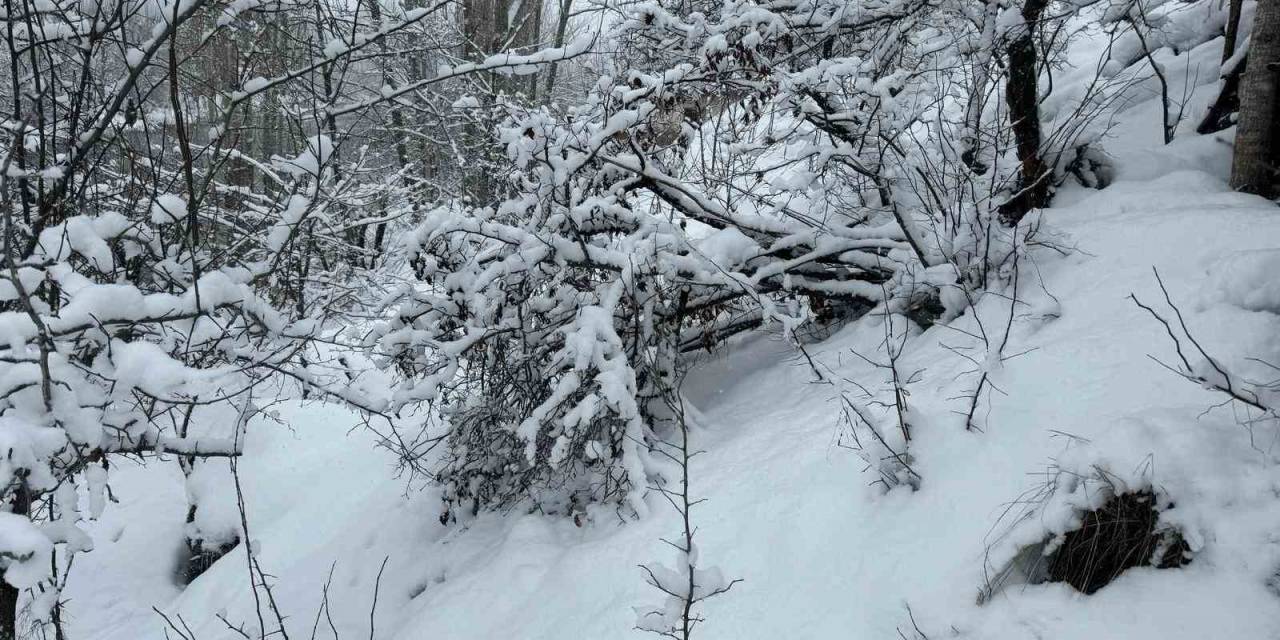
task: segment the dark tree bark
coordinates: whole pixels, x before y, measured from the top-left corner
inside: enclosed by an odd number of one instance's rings
[[[1240,107],[1239,96],[1240,81],[1247,64],[1247,54],[1229,68],[1224,68],[1218,94],[1198,126],[1197,133],[1204,135],[1221,131],[1228,128],[1234,124],[1233,115],[1238,113]]]
[[[10,585],[0,577],[0,640],[17,640],[16,630],[17,626],[18,602],[21,590]],[[30,511],[31,499],[25,482],[17,488],[12,498],[12,513],[19,515],[27,515]]]
[[[461,11],[463,34],[469,39],[464,48],[464,57],[476,61],[503,51],[519,50],[534,44],[540,30],[536,27],[541,21],[541,3],[533,0],[464,0]],[[491,72],[483,75],[489,90],[477,96],[481,104],[476,120],[464,133],[464,143],[470,148],[483,151],[478,153],[477,164],[466,168],[463,177],[463,191],[473,202],[483,205],[490,204],[498,197],[501,190],[501,182],[485,164],[501,164],[506,154],[495,151],[501,146],[492,144],[492,128],[496,123],[487,119],[491,117],[490,109],[497,101],[499,95],[515,96],[526,91],[532,86],[527,79]]]
[[[408,149],[405,140],[406,129],[404,116],[399,105],[392,103],[390,110],[390,114],[395,141],[394,148],[398,167],[407,167],[411,162]],[[375,226],[373,241],[373,250],[369,258],[369,268],[373,267],[382,254],[386,231],[387,222],[380,222]],[[380,3],[376,0],[368,2],[373,25],[381,25],[383,20]],[[391,85],[391,74],[384,60],[381,72],[383,85]],[[379,52],[386,54],[388,47],[385,39],[379,42]],[[424,165],[426,159],[422,158]]]
[[[1233,125],[1232,114],[1239,111],[1239,89],[1240,79],[1245,67],[1244,55],[1241,60],[1231,62],[1236,52],[1243,0],[1229,0],[1228,19],[1224,29],[1224,43],[1222,57],[1221,79],[1217,96],[1197,127],[1197,133],[1205,135],[1223,130]]]
[[[559,0],[559,12],[553,46],[558,48],[563,47],[574,0]],[[549,64],[545,93],[547,101],[552,100],[557,74],[557,63],[553,62]]]
[[[1238,39],[1239,24],[1241,17],[1243,0],[1230,0],[1228,18],[1224,34],[1225,38],[1222,61],[1225,65],[1234,55]]]
[[[1006,99],[1014,135],[1019,168],[1018,192],[1000,208],[1000,216],[1004,224],[1015,226],[1029,211],[1047,204],[1050,184],[1047,167],[1041,155],[1041,138],[1038,85],[1038,56],[1036,41],[1038,24],[1049,0],[1026,0],[1022,10],[1025,26],[1007,46],[1009,74],[1006,90]]]
[[[17,601],[20,593],[18,589],[0,579],[0,640],[16,640]]]
[[[1231,184],[1236,189],[1270,198],[1280,195],[1280,93],[1280,1],[1264,0],[1257,3],[1249,49],[1249,60],[1240,85],[1240,121],[1236,135]]]
[[[533,0],[465,0],[462,4],[464,33],[469,41],[465,48],[465,53],[468,58],[476,60],[504,51],[523,48],[534,44],[540,32],[541,13],[541,3]],[[528,81],[517,76],[506,76],[496,73],[488,73],[487,78],[495,92],[516,93],[527,89]]]

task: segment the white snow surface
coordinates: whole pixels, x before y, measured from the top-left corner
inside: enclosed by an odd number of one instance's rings
[[[819,383],[792,345],[766,332],[749,336],[698,367],[685,388],[698,417],[690,490],[706,501],[694,511],[701,562],[743,582],[706,604],[696,636],[703,640],[758,638],[877,639],[913,637],[907,607],[929,638],[1175,639],[1280,638],[1280,594],[1273,585],[1280,567],[1280,424],[1245,424],[1221,398],[1174,375],[1147,356],[1173,363],[1172,345],[1159,325],[1127,297],[1159,302],[1154,266],[1205,348],[1223,363],[1245,366],[1249,357],[1278,358],[1280,295],[1275,289],[1280,208],[1226,187],[1232,130],[1213,137],[1182,136],[1167,148],[1159,143],[1158,107],[1147,103],[1125,110],[1106,146],[1117,162],[1119,180],[1101,192],[1069,187],[1043,215],[1044,236],[1068,251],[1036,247],[1023,276],[1007,354],[1018,354],[992,373],[997,392],[979,406],[980,432],[964,430],[959,396],[974,385],[973,365],[945,346],[986,357],[965,331],[975,330],[973,311],[910,338],[902,356],[902,369],[923,371],[911,390],[913,467],[924,477],[918,490],[881,491],[858,455],[843,446],[834,387]],[[241,467],[252,541],[294,638],[310,638],[328,575],[330,612],[339,637],[392,640],[640,638],[634,609],[658,601],[637,565],[669,561],[672,551],[659,540],[679,532],[677,515],[655,495],[645,518],[623,522],[609,509],[582,520],[516,513],[491,514],[443,527],[436,490],[408,483],[351,414],[331,405],[291,403],[280,410],[289,428],[262,419],[251,424]],[[185,621],[200,640],[239,638],[218,617],[256,629],[257,619],[241,546],[184,589],[173,583],[186,505],[176,461],[118,465],[109,477],[116,503],[89,527],[97,546],[78,557],[65,594],[70,637],[98,640],[163,639],[165,626],[152,607]],[[1089,597],[1061,584],[1010,586],[981,606],[975,602],[985,579],[1021,544],[1068,529],[1076,506],[1099,496],[1086,482],[1076,497],[1059,496],[1012,528],[1009,513],[1055,469],[1086,474],[1102,468],[1122,487],[1153,488],[1176,504],[1165,517],[1182,528],[1195,553],[1191,564],[1177,570],[1133,569]],[[874,354],[884,332],[876,318],[866,318],[807,348],[811,356],[841,375],[883,391],[883,376],[852,353]],[[1008,299],[989,295],[977,308],[989,327],[1003,327]],[[370,630],[370,603],[384,558],[374,625]],[[315,638],[334,636],[323,619]]]

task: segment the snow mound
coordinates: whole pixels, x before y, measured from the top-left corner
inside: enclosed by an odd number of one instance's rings
[[[1280,271],[1280,249],[1264,249],[1225,256],[1210,267],[1206,290],[1216,300],[1248,310],[1280,314]]]

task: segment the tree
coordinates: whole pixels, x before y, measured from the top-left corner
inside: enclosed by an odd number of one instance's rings
[[[1270,198],[1280,195],[1280,3],[1265,0],[1256,3],[1252,32],[1248,47],[1248,61],[1239,90],[1240,100],[1240,118],[1235,140],[1231,184],[1236,189]]]
[[[1224,27],[1224,44],[1223,48],[1222,61],[1224,65],[1235,55],[1237,46],[1241,16],[1243,9],[1244,0],[1229,0],[1228,13],[1226,25]]]
[[[501,144],[492,137],[502,117],[501,103],[511,101],[528,102],[537,90],[535,73],[524,77],[494,72],[473,77],[469,93],[476,102],[470,113],[473,120],[465,135],[466,145],[470,151],[464,160],[469,166],[462,180],[464,192],[474,201],[487,204],[502,194],[504,180],[494,169],[501,164]],[[543,8],[541,0],[467,0],[461,4],[461,31],[465,39],[463,50],[464,59],[478,61],[504,51],[527,52],[540,38]]]
[[[1042,16],[1050,0],[1024,0],[1020,10],[1021,23],[1008,36],[1007,54],[1009,71],[1006,87],[1006,99],[1012,128],[1015,135],[1019,168],[1018,192],[1003,207],[1002,218],[1006,223],[1016,225],[1030,210],[1047,205],[1052,177],[1043,157],[1039,104],[1040,100],[1039,89],[1040,63],[1037,45],[1037,36]]]

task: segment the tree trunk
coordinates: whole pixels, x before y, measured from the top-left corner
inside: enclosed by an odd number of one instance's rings
[[[462,4],[462,32],[469,40],[464,46],[463,57],[476,61],[503,51],[518,50],[533,44],[537,31],[534,26],[541,21],[541,3],[530,0],[465,0]],[[496,177],[494,168],[505,161],[505,154],[497,151],[502,146],[493,144],[494,129],[496,125],[493,110],[501,94],[513,99],[529,87],[528,81],[518,76],[508,76],[493,71],[484,75],[489,91],[476,96],[481,106],[476,111],[476,120],[463,131],[463,140],[468,148],[482,150],[472,164],[465,167],[462,182],[463,193],[480,206],[491,204],[499,197],[501,180]]]
[[[18,589],[0,580],[0,640],[16,640],[17,601],[20,593]]]
[[[1217,96],[1205,114],[1197,128],[1197,133],[1205,135],[1224,130],[1235,124],[1231,116],[1239,112],[1239,89],[1241,77],[1247,64],[1248,55],[1243,55],[1229,67],[1224,67]]]
[[[0,577],[0,640],[16,640],[18,605],[20,590],[12,586]],[[31,499],[25,481],[17,487],[12,500],[12,513],[26,516],[30,511]]]
[[[527,18],[529,22],[528,28],[533,32],[528,35],[527,45],[542,46],[542,20],[544,13],[543,0],[537,0],[533,4],[532,12]],[[526,91],[528,100],[533,104],[538,104],[538,85],[539,73],[529,74]]]
[[[1222,63],[1225,64],[1234,56],[1238,38],[1239,24],[1241,17],[1243,0],[1229,0],[1229,7],[1228,20],[1226,25],[1224,34],[1225,38],[1222,59]]]
[[[1010,201],[1002,205],[1000,213],[1002,222],[1013,227],[1031,210],[1046,205],[1049,194],[1048,168],[1041,157],[1041,139],[1038,86],[1038,57],[1036,43],[1037,24],[1049,0],[1027,0],[1021,11],[1025,26],[1008,47],[1009,76],[1006,89],[1006,100],[1014,134],[1019,167],[1018,191]]]
[[[406,130],[404,117],[398,104],[392,102],[390,110],[393,131],[392,136],[395,140],[394,146],[397,164],[402,170],[410,164],[409,154],[405,141]],[[387,225],[385,221],[377,224],[374,230],[373,249],[369,256],[369,268],[374,268],[382,252]],[[369,4],[373,25],[382,25],[382,15],[379,0],[372,0]],[[392,78],[385,57],[381,62],[382,84],[390,87]],[[379,41],[379,51],[385,55],[387,49],[386,38]],[[413,199],[415,211],[417,207],[417,195],[413,194]],[[424,164],[427,159],[423,158]]]
[[[1249,49],[1249,59],[1240,88],[1240,122],[1236,134],[1231,185],[1238,190],[1271,198],[1280,195],[1280,142],[1280,1],[1264,0],[1257,3]]]
[[[999,9],[999,0],[987,0],[981,26],[981,37],[974,65],[974,76],[973,85],[966,105],[965,128],[961,160],[975,173],[981,175],[989,169],[982,160],[980,147],[981,141],[982,118],[991,77],[990,73],[995,43],[995,35]]]
[[[463,4],[463,32],[469,41],[464,48],[465,57],[477,61],[500,52],[520,49],[534,44],[539,32],[541,3],[534,0],[466,0]],[[528,83],[524,78],[491,72],[486,75],[495,93],[515,94],[527,89]]]
[[[574,0],[560,0],[556,31],[553,43],[553,47],[559,48],[564,46],[567,29]],[[554,97],[553,92],[555,86],[557,73],[557,62],[553,61],[549,64],[545,94],[546,101],[550,102]]]

